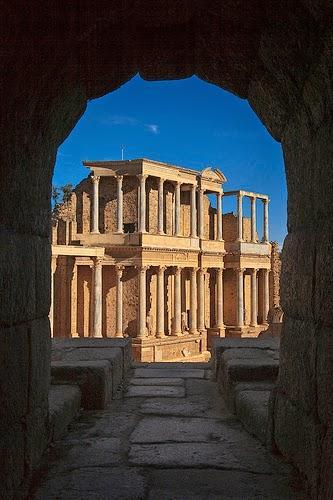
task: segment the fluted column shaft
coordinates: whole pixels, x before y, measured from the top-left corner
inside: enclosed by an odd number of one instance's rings
[[[164,188],[163,190],[164,184],[164,179],[160,178],[159,177],[158,186],[158,233],[160,234],[164,234]]]
[[[204,191],[203,189],[199,189],[198,194],[198,214],[199,226],[199,230],[198,232],[199,238],[203,238],[204,234],[204,212],[203,214],[204,208]]]
[[[180,186],[181,186],[180,182],[177,182],[175,186],[175,235],[178,236],[181,234],[180,215]]]
[[[182,334],[181,321],[181,268],[179,267],[175,268],[174,290],[174,326],[173,335],[178,336]]]
[[[190,326],[189,330],[191,334],[197,333],[197,268],[192,268],[190,271]]]
[[[251,242],[255,243],[257,241],[256,234],[256,199],[255,197],[251,197]]]
[[[196,186],[192,184],[191,189],[191,237],[196,237],[197,235],[197,222],[196,203]]]
[[[264,242],[267,243],[269,242],[269,236],[268,217],[268,200],[266,199],[263,200],[264,216]]]
[[[263,269],[263,319],[263,323],[267,323],[268,314],[269,308],[269,270],[267,269]]]
[[[100,177],[98,176],[92,176],[91,178],[93,185],[93,197],[92,218],[92,228],[91,232],[95,234],[99,234],[99,185]]]
[[[217,298],[216,302],[217,308],[217,316],[216,314],[217,320],[217,325],[215,325],[219,328],[223,328],[224,326],[223,311],[223,268],[218,268],[216,271],[216,288]]]
[[[123,233],[123,191],[122,187],[123,183],[123,176],[118,176],[116,177],[117,181],[117,233]]]
[[[124,267],[122,266],[116,266],[116,323],[116,337],[123,337],[123,283],[122,279]]]
[[[237,326],[241,327],[244,323],[244,300],[243,293],[244,285],[243,278],[244,280],[243,272],[244,274],[244,269],[236,269],[237,279]]]
[[[243,213],[242,206],[243,196],[242,194],[238,194],[237,199],[237,206],[238,226],[238,234],[237,241],[242,242],[243,240]]]
[[[146,232],[146,181],[147,175],[140,174],[138,176],[140,184],[139,195],[139,232],[144,233]]]
[[[146,266],[139,268],[139,316],[138,329],[137,338],[145,338],[147,335],[147,331],[146,324],[147,320],[146,305],[146,275],[147,267]]]
[[[53,255],[51,258],[51,301],[49,315],[50,327],[51,337],[53,337],[54,327],[54,276],[56,269],[57,261],[57,257]]]
[[[251,326],[257,326],[257,269],[252,269],[251,272]]]
[[[198,270],[198,330],[200,331],[204,331],[205,329],[205,274],[206,270],[202,268]]]
[[[223,240],[222,231],[222,193],[217,193],[216,198],[217,196],[217,239],[218,241],[222,241]]]
[[[160,338],[165,336],[165,329],[164,320],[165,316],[164,293],[164,278],[165,266],[159,266],[157,276],[157,328],[156,337]]]
[[[94,317],[93,324],[93,336],[98,338],[102,336],[102,259],[98,257],[94,259],[94,267],[93,271],[94,281],[94,298],[93,305],[94,303],[93,319]]]

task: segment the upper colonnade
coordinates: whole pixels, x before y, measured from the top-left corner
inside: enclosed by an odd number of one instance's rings
[[[123,210],[123,182],[125,176],[137,177],[137,195],[138,201],[136,233],[147,234],[147,226],[147,197],[146,182],[148,177],[153,177],[157,179],[157,235],[166,235],[166,229],[164,195],[164,185],[166,181],[174,185],[172,235],[178,237],[183,236],[181,225],[181,193],[185,191],[189,192],[190,210],[190,238],[206,239],[205,234],[204,194],[216,194],[216,222],[213,239],[223,243],[223,224],[222,201],[223,196],[237,196],[238,233],[237,242],[243,242],[243,218],[242,201],[244,196],[251,198],[251,243],[258,243],[257,236],[256,213],[256,200],[261,199],[264,205],[264,234],[261,243],[268,243],[268,196],[240,190],[224,192],[223,185],[227,180],[221,171],[208,167],[201,171],[192,170],[146,159],[137,159],[133,160],[110,161],[84,161],[83,165],[90,169],[93,188],[91,234],[100,234],[99,207],[99,185],[101,177],[112,177],[116,179],[117,185],[117,218],[115,234],[124,235]]]

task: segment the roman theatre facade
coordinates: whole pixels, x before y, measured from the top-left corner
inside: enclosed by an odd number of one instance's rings
[[[209,168],[197,171],[145,159],[124,161],[83,162],[91,174],[74,188],[70,201],[57,206],[54,211],[52,234],[52,302],[50,311],[52,335],[56,337],[131,337],[135,359],[145,361],[200,359],[206,355],[214,336],[256,336],[267,327],[267,314],[278,294],[279,276],[271,271],[272,249],[268,235],[268,196],[242,190],[225,192],[222,187],[227,180],[220,170]],[[237,214],[222,214],[222,199],[227,196],[237,197]],[[263,203],[263,237],[259,241],[256,220],[256,204]],[[251,198],[251,217],[243,217],[243,197]],[[212,204],[209,195],[216,196],[216,209]]]

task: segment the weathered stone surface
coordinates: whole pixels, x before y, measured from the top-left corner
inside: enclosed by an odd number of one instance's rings
[[[151,378],[149,377],[158,378],[204,378],[204,370],[200,369],[184,369],[176,368],[172,369],[166,368],[155,369],[151,368],[136,368],[134,371],[134,377],[143,378]]]
[[[145,498],[146,480],[139,470],[132,468],[110,467],[100,467],[87,467],[76,469],[52,476],[45,481],[36,495],[36,500],[43,500],[47,499],[54,500],[61,498],[65,500],[80,500],[89,497],[89,499],[98,500],[109,498],[120,498],[126,500],[141,500]]]
[[[49,396],[49,437],[50,441],[54,441],[60,439],[66,432],[69,425],[77,415],[80,409],[81,397],[81,392],[77,386],[63,385],[58,385],[56,386],[51,386]]]
[[[176,387],[168,386],[148,386],[146,385],[142,386],[134,385],[129,387],[126,393],[126,397],[176,397],[181,398],[185,396],[185,388],[177,386]]]
[[[168,416],[168,418],[158,417],[147,417],[141,420],[141,421],[132,434],[130,439],[132,443],[152,443],[175,442],[218,442],[233,442],[239,440],[241,441],[244,434],[240,426],[236,424],[233,426],[228,420],[227,424],[220,420],[200,418],[177,418]]]
[[[277,500],[287,500],[294,498],[294,493],[290,488],[288,479],[286,477],[256,474],[236,471],[205,469],[201,470],[193,469],[175,469],[157,470],[153,472],[150,482],[151,488],[148,499],[153,500],[157,498],[165,500],[172,498],[174,500],[201,500],[204,498],[211,500],[232,499],[237,500],[242,499],[267,498]]]
[[[92,9],[90,4],[69,3],[63,13],[54,5],[47,8],[37,1],[33,16],[27,16],[21,2],[7,2],[3,24],[4,42],[3,58],[2,131],[3,145],[1,167],[0,225],[9,245],[1,255],[2,296],[0,325],[9,325],[14,333],[6,347],[6,365],[17,371],[14,381],[24,381],[3,394],[6,408],[14,408],[17,399],[28,405],[32,415],[24,424],[23,431],[20,412],[3,413],[2,429],[10,431],[5,454],[11,460],[1,460],[4,494],[8,499],[26,477],[29,467],[21,468],[19,449],[25,454],[27,436],[41,430],[40,409],[29,402],[37,391],[46,406],[48,393],[44,386],[46,373],[36,372],[35,385],[26,373],[30,362],[30,349],[22,350],[21,338],[28,339],[30,326],[27,317],[47,319],[49,300],[48,262],[38,254],[39,238],[48,247],[51,180],[56,151],[84,111],[88,100],[114,90],[139,72],[147,79],[184,77],[193,74],[244,97],[250,94],[251,104],[278,141],[282,136],[288,189],[288,230],[293,234],[299,232],[301,245],[285,245],[283,260],[292,257],[290,268],[296,273],[291,280],[285,279],[281,295],[287,299],[289,316],[298,321],[307,320],[314,310],[330,322],[331,299],[324,292],[331,293],[330,272],[324,269],[329,281],[321,280],[320,269],[313,265],[317,250],[307,236],[318,239],[318,232],[329,233],[332,225],[332,141],[330,137],[332,106],[331,6],[329,2],[310,0],[295,2],[257,1],[241,8],[238,2],[227,2],[222,10],[219,3],[196,2],[183,4],[158,0],[149,12],[146,3],[138,2],[129,9],[122,3],[104,2]],[[290,434],[295,428],[300,436],[307,433],[306,419],[291,419],[284,398],[283,388],[278,392],[275,419],[279,424],[276,435],[281,451],[296,445]],[[260,59],[271,69],[264,83],[256,76],[260,49],[265,49],[265,36],[275,32]],[[290,407],[301,415],[304,407],[303,393],[299,392],[297,400],[290,402]],[[322,437],[321,450],[330,444],[328,436],[313,428],[311,434],[315,441]],[[302,280],[295,277],[304,273],[306,282],[317,296],[315,309]],[[320,482],[329,494],[332,490],[332,474],[320,476]],[[289,374],[291,386],[300,386],[301,369]],[[39,361],[49,356],[49,347],[40,339]],[[294,329],[291,321],[282,333],[284,338],[293,337]],[[327,338],[319,328],[318,337],[322,342],[320,349],[324,352]],[[311,483],[317,468],[303,468]],[[123,37],[124,25],[131,26],[132,37]],[[37,275],[36,298],[29,287]],[[323,378],[328,358],[323,356],[321,372]],[[297,96],[298,104],[290,106],[292,95]],[[142,25],[149,34],[149,44],[143,34]],[[304,93],[295,93],[295,83]],[[251,86],[251,79],[259,81],[259,85]],[[318,399],[322,401],[326,393],[326,382],[324,392]],[[45,266],[40,276],[37,266]],[[308,348],[316,353],[317,344]],[[20,473],[16,474],[15,457]],[[314,268],[311,283],[308,278]],[[31,257],[36,250],[36,261]],[[326,245],[323,252],[329,254]]]
[[[88,409],[101,409],[106,407],[110,402],[112,398],[112,371],[109,361],[103,361],[53,361],[51,369],[52,384],[77,384],[80,388],[82,396],[81,400],[83,408]]]
[[[268,406],[270,395],[270,391],[254,391],[249,390],[245,391],[239,391],[235,398],[235,404],[237,417],[239,418],[249,432],[254,435],[264,444],[266,444],[267,438],[268,412]]]
[[[130,385],[149,386],[151,385],[156,386],[160,385],[165,386],[184,386],[184,380],[180,378],[135,378],[130,381]]]
[[[289,468],[275,461],[258,445],[253,446],[240,439],[231,444],[226,442],[218,443],[171,443],[149,444],[133,444],[130,449],[129,456],[130,463],[136,466],[155,466],[167,468],[172,467],[210,467],[218,469],[222,469],[243,471],[266,474],[274,474],[283,472],[287,475]]]

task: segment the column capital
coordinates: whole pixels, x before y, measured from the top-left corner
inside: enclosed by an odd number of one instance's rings
[[[150,266],[146,265],[142,266],[138,265],[134,267],[136,268],[135,269],[141,273],[143,273],[147,271],[149,268],[150,270]]]
[[[138,173],[137,178],[142,182],[146,180],[148,176],[147,174],[141,174],[143,173],[139,174]]]
[[[174,274],[179,275],[180,275],[183,268],[179,266],[174,266]]]
[[[101,267],[102,265],[103,257],[94,257],[94,266],[97,267]]]
[[[120,275],[120,278],[125,268],[125,266],[124,265],[120,265],[116,264],[115,267],[115,268],[117,275]]]
[[[270,200],[267,198],[261,198],[262,201],[264,205],[269,203]]]
[[[114,177],[116,177],[117,181],[121,183],[123,181],[123,177],[125,177],[121,174],[118,174]]]
[[[159,265],[158,268],[158,272],[160,273],[164,273],[167,268],[167,266],[161,265]]]
[[[162,177],[158,177],[158,181],[160,185],[163,185],[165,181],[166,180]]]
[[[215,268],[217,272],[222,273],[222,275],[225,269],[224,267],[218,267],[216,268]]]
[[[258,273],[259,269],[255,268],[251,268],[250,270],[251,274],[256,275]]]
[[[205,274],[207,272],[207,268],[205,267],[201,267],[198,269],[199,273],[201,273]]]
[[[98,176],[92,175],[91,178],[92,183],[95,184],[95,183],[99,183],[100,179],[100,176]]]
[[[233,268],[234,272],[239,273],[244,273],[246,268],[242,267],[236,267],[238,268]]]
[[[190,270],[191,273],[197,273],[199,271],[199,267],[191,267]]]
[[[241,199],[245,196],[244,195],[243,193],[237,193],[237,197]]]

